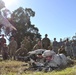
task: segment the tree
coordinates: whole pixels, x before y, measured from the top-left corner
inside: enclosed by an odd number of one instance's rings
[[[21,7],[20,7],[14,11],[13,12],[11,15],[11,21],[10,22],[16,27],[17,31],[12,31],[11,35],[12,33],[12,37],[13,36],[16,38],[18,39],[16,39],[20,47],[20,42],[23,40],[24,36],[30,36],[31,38],[31,40],[34,36],[34,35],[39,38],[41,37],[39,31],[37,27],[34,26],[36,25],[31,24],[30,18],[35,16],[35,12],[30,8],[27,8],[25,9]]]
[[[2,11],[4,12],[1,12],[1,8],[2,10],[5,6],[5,3],[1,0],[0,1],[1,6],[0,4],[0,32],[2,32],[2,29],[4,31],[5,35],[9,36],[11,39],[11,36],[14,36],[16,39],[20,47],[20,42],[23,40],[24,36],[28,36],[28,34],[31,38],[32,39],[35,35],[35,37],[40,38],[41,36],[37,27],[34,26],[36,25],[31,24],[30,18],[35,16],[35,12],[30,8],[25,8],[25,9],[21,7],[20,7],[17,9],[12,12],[14,13],[10,13],[11,12],[7,9],[6,9]],[[7,13],[8,11],[10,15],[10,18],[7,17]],[[5,17],[4,19],[3,15],[5,16]],[[4,13],[2,15],[1,13]],[[17,32],[16,30],[17,28]]]

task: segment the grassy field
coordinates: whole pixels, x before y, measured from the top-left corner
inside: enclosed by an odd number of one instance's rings
[[[46,72],[38,72],[36,71],[37,72],[27,71],[24,70],[28,67],[24,66],[23,65],[27,64],[25,62],[15,61],[8,60],[6,61],[0,61],[0,75],[76,75],[76,63],[72,66],[60,71],[55,71],[44,73]]]

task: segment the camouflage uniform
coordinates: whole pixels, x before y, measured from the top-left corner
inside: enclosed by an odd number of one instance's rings
[[[32,49],[32,45],[33,47],[32,41],[29,35],[28,38],[27,38],[29,42],[28,46],[29,44],[29,46],[28,50],[31,51]]]
[[[61,38],[60,41],[58,44],[59,44],[59,48],[62,46],[64,46],[64,43]]]
[[[27,54],[27,50],[28,49],[24,48],[24,44],[22,44],[20,48],[17,50],[15,55],[18,56],[25,56]]]
[[[53,49],[57,54],[58,52],[58,43],[59,42],[55,41],[53,43]]]
[[[7,60],[8,58],[8,47],[5,43],[2,49],[2,54],[3,60]]]
[[[41,45],[40,47],[37,43],[33,48],[33,50],[40,49],[41,49]]]
[[[42,44],[41,41],[37,41],[39,42],[33,47],[33,50],[40,49],[42,48]]]
[[[13,56],[15,59],[15,53],[17,49],[17,42],[15,40],[11,40],[9,44],[9,50],[11,60]]]
[[[59,54],[63,53],[66,57],[66,52],[64,46],[63,48],[59,48],[58,50],[58,54]]]
[[[48,47],[49,47],[51,43],[50,44],[50,39],[48,38],[43,38],[42,41],[42,46],[44,49],[48,49]]]
[[[36,38],[33,38],[32,45],[32,49],[37,43]]]
[[[65,49],[67,56],[71,56],[70,57],[72,56],[71,44],[69,41],[66,41],[65,44]]]
[[[28,53],[31,49],[32,51],[31,47],[31,43],[25,36],[25,39],[20,43],[23,44],[24,44],[24,49],[25,47],[28,51]]]
[[[76,41],[74,39],[71,44],[72,46],[73,57],[76,58]]]
[[[0,54],[1,52],[2,47],[3,48],[4,43],[6,43],[6,39],[5,39],[3,34],[1,39],[0,37]]]

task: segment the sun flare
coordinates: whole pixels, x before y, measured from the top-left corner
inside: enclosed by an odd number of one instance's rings
[[[3,0],[5,4],[6,7],[8,7],[12,5],[17,1],[15,0]]]

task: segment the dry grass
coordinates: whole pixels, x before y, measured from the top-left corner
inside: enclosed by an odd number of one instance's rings
[[[17,61],[12,61],[8,60],[6,61],[0,61],[0,75],[76,75],[76,66],[75,65],[73,66],[60,71],[54,71],[46,73],[42,72],[37,72],[27,71],[23,71],[28,67],[24,66],[21,66],[27,63],[23,62]],[[76,63],[75,62],[75,64],[76,64]]]
[[[10,73],[17,73],[21,70],[19,69],[22,68],[22,64],[26,64],[24,62],[16,61],[12,61],[8,60],[10,61],[4,61],[0,62],[0,75],[3,74],[7,73],[5,74]]]

